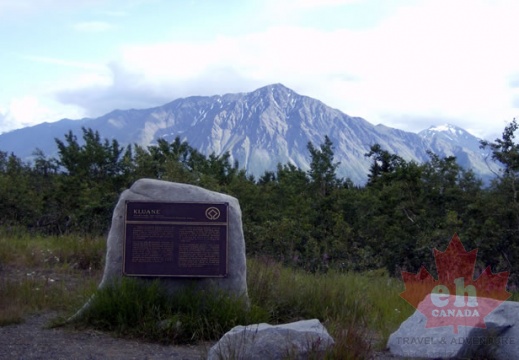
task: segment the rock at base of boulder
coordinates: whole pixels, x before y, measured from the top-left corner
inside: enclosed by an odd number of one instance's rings
[[[209,351],[208,360],[231,359],[263,360],[288,358],[293,359],[305,359],[312,355],[324,354],[330,347],[334,345],[334,341],[320,321],[316,319],[272,326],[266,323],[235,327],[225,334]]]

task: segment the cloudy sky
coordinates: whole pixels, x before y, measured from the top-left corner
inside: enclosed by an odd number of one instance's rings
[[[519,48],[516,43],[519,32],[519,0],[181,0],[0,0],[0,133],[22,127],[67,118],[97,117],[115,109],[144,108],[161,105],[180,97],[252,91],[267,84],[282,83],[303,95],[314,97],[352,116],[361,116],[370,122],[415,132],[433,125],[450,123],[463,127],[478,136],[493,140],[513,118],[519,115]]]

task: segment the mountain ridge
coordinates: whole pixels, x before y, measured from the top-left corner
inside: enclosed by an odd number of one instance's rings
[[[71,129],[76,135],[81,135],[81,126],[98,131],[103,138],[116,139],[124,146],[135,143],[144,146],[152,145],[160,138],[171,141],[178,137],[206,155],[213,153],[220,155],[229,151],[232,161],[236,160],[248,173],[258,177],[268,170],[275,170],[278,163],[289,163],[304,169],[309,169],[308,142],[318,145],[322,143],[326,134],[334,144],[335,160],[342,163],[337,170],[338,176],[350,178],[356,184],[365,184],[371,160],[364,156],[375,143],[380,144],[382,148],[407,160],[423,162],[429,159],[427,151],[431,151],[441,156],[458,156],[462,167],[474,169],[481,178],[487,178],[492,175],[484,160],[486,155],[479,148],[479,139],[460,128],[454,126],[432,127],[419,133],[407,132],[380,124],[375,126],[361,117],[352,117],[317,100],[297,93],[281,84],[271,84],[250,92],[208,96],[194,96],[176,99],[163,105],[148,109],[115,110],[97,118],[85,118],[78,120],[63,119],[57,122],[41,124],[0,134],[0,150],[14,153],[23,159],[30,159],[32,151],[39,147],[48,156],[56,156],[55,138],[60,138]],[[18,140],[23,138],[34,147],[30,150]],[[457,130],[464,140],[448,138],[455,135]]]

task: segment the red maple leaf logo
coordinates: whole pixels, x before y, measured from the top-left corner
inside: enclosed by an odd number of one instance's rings
[[[434,248],[434,254],[438,275],[438,281],[422,266],[417,274],[402,272],[406,290],[399,295],[427,317],[426,328],[446,326],[454,326],[454,334],[458,334],[458,326],[465,326],[485,328],[484,318],[504,301],[512,295],[506,289],[509,272],[492,273],[490,267],[487,267],[477,280],[473,280],[474,271],[477,253],[477,248],[467,253],[457,234],[455,234],[444,253]]]

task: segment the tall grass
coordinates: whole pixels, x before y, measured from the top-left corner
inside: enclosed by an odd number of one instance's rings
[[[62,279],[54,279],[46,276],[34,277],[29,273],[28,277],[15,281],[3,278],[0,281],[0,326],[3,326],[23,322],[24,317],[28,314],[35,312],[53,310],[51,311],[71,312],[83,303],[94,292],[97,285],[97,280],[93,278],[86,278],[82,279],[81,286],[76,286],[72,292],[68,289],[68,282]]]
[[[249,292],[252,303],[256,304],[270,314],[271,321],[280,323],[311,318],[316,318],[323,322],[337,342],[335,351],[357,355],[350,358],[364,357],[373,347],[380,348],[385,344],[389,335],[415,310],[398,295],[404,289],[400,281],[381,275],[330,272],[323,274],[311,274],[298,270],[286,268],[274,262],[263,259],[248,259]]]
[[[0,266],[3,264],[28,268],[32,267],[63,268],[69,268],[94,271],[102,268],[105,251],[105,239],[98,237],[72,235],[58,236],[44,236],[17,229],[7,228],[0,228]]]
[[[414,311],[398,294],[404,289],[401,283],[384,275],[342,273],[310,274],[303,271],[283,267],[275,261],[248,259],[248,277],[250,306],[245,306],[241,299],[232,298],[220,292],[202,292],[189,289],[172,296],[165,293],[157,282],[146,284],[134,278],[124,278],[116,285],[98,291],[90,304],[89,308],[77,322],[77,326],[89,326],[123,335],[167,343],[187,343],[202,340],[216,340],[234,326],[263,322],[274,324],[314,318],[322,321],[336,341],[336,345],[327,356],[332,359],[355,359],[368,357],[371,351],[384,345],[388,336]]]
[[[74,236],[47,237],[32,234],[23,229],[13,228],[0,228],[0,326],[21,322],[27,314],[36,311],[49,310],[71,312],[83,303],[94,292],[99,279],[105,245],[104,239],[98,238],[85,238]]]
[[[203,340],[214,340],[220,337],[234,326],[268,320],[267,315],[255,306],[250,307],[242,298],[231,297],[219,291],[202,291],[191,288],[173,295],[168,295],[156,280],[150,284],[135,278],[122,278],[119,282],[110,287],[99,290],[92,299],[88,307],[76,321],[76,326],[91,326],[103,330],[113,331],[119,334],[167,343],[188,343]]]

